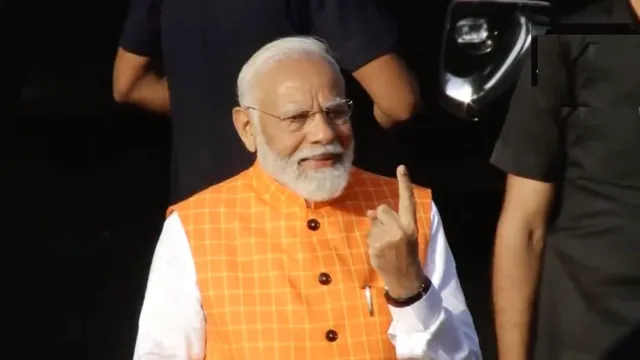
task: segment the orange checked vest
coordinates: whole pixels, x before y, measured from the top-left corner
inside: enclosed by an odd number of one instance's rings
[[[255,164],[248,170],[225,182],[210,188],[173,207],[180,217],[190,242],[206,319],[206,360],[259,360],[396,359],[395,350],[387,335],[392,319],[383,295],[385,286],[369,263],[367,240],[369,221],[364,212],[385,203],[397,210],[398,200],[398,185],[396,181],[353,168],[350,181],[342,196],[328,203],[317,203],[310,207],[298,196],[276,182]],[[429,238],[431,211],[431,192],[415,186],[421,260],[423,264]],[[370,314],[364,288],[370,285],[374,311]]]

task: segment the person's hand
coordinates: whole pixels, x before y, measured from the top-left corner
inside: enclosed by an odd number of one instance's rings
[[[416,210],[412,184],[405,166],[401,165],[397,170],[397,175],[399,190],[399,200],[398,213],[393,210],[387,205],[381,205],[375,210],[367,210],[367,216],[372,224],[368,235],[369,253],[372,266],[378,273],[384,282],[390,295],[394,298],[401,299],[414,295],[418,292],[425,276],[422,271],[418,253]]]

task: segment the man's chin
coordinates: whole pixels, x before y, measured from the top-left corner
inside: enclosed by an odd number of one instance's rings
[[[346,187],[349,175],[342,166],[335,166],[333,167],[319,169],[311,171],[306,171],[303,179],[299,179],[293,184],[291,184],[293,189],[306,199],[310,201],[327,201],[332,200],[340,196]]]

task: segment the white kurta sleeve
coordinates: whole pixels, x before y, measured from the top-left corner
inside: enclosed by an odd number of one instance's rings
[[[199,291],[196,280],[196,270],[187,237],[178,214],[174,212],[166,220],[153,257],[144,300],[140,315],[138,332],[133,360],[158,360],[162,359],[191,360],[203,360],[205,352],[205,322]]]
[[[431,234],[424,271],[432,283],[432,287],[421,300],[409,307],[403,308],[390,307],[393,320],[388,333],[391,340],[395,346],[397,357],[402,359],[447,360],[479,360],[481,356],[477,334],[458,279],[455,262],[445,236],[441,220],[435,204],[432,203],[431,220]]]

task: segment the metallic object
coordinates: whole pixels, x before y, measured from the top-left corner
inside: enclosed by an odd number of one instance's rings
[[[365,289],[365,298],[367,303],[368,309],[370,316],[373,316],[374,314],[373,303],[370,286],[366,284]]]
[[[454,37],[457,45],[464,49],[464,51],[473,55],[483,55],[493,50],[494,43],[489,32],[489,26],[486,18],[464,18],[456,23]]]
[[[550,8],[550,4],[544,1],[490,0],[453,0],[448,9],[440,60],[440,82],[442,90],[441,104],[450,112],[465,119],[477,120],[481,111],[513,84],[520,71],[523,58],[529,49],[534,35],[544,31],[545,10]]]

